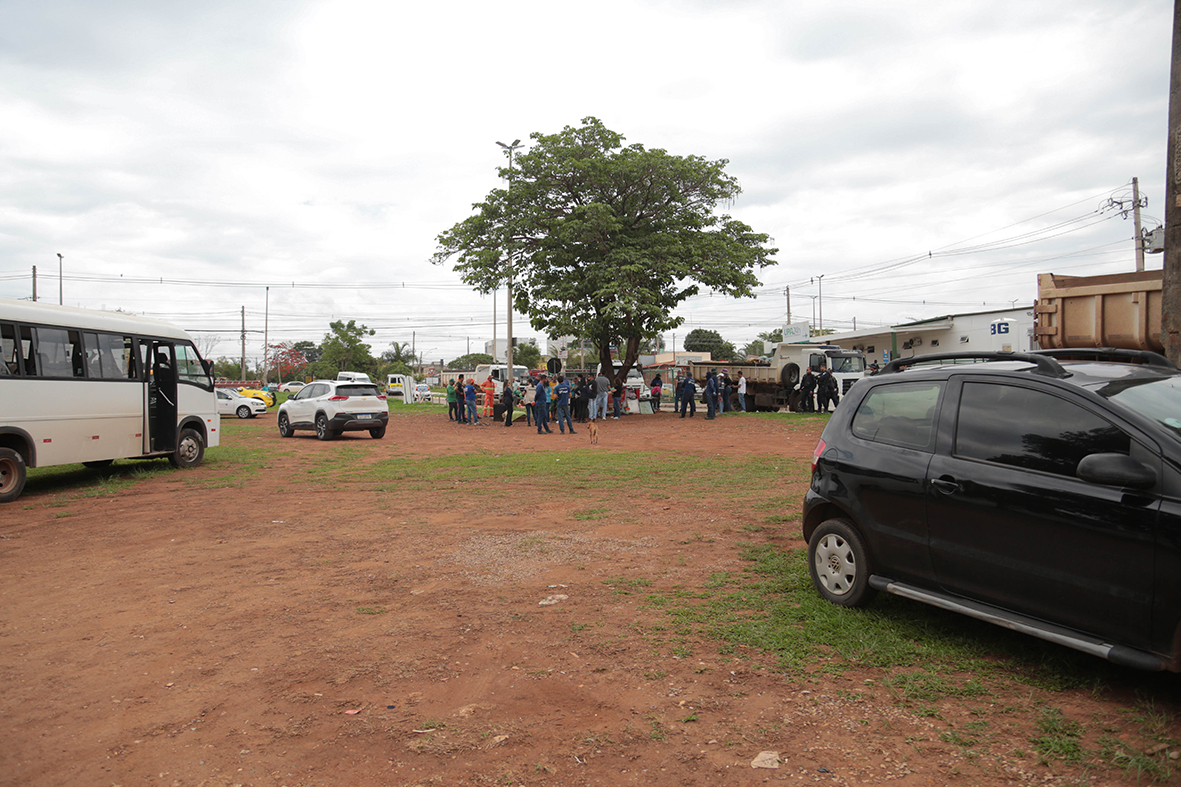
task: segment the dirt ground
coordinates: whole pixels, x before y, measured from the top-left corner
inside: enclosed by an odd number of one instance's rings
[[[574,517],[560,490],[476,479],[440,494],[351,481],[340,457],[358,467],[380,460],[483,451],[506,462],[522,452],[658,450],[807,464],[820,428],[793,419],[634,417],[603,423],[597,447],[585,435],[540,437],[525,425],[458,427],[433,412],[397,416],[382,441],[357,433],[326,444],[307,434],[280,440],[271,414],[234,427],[225,445],[264,450],[267,459],[239,482],[213,459],[192,471],[160,473],[108,492],[90,492],[86,474],[30,485],[22,499],[0,508],[2,674],[0,785],[39,785],[695,785],[787,783],[934,785],[948,784],[1136,783],[1122,771],[1098,772],[1030,756],[1028,727],[999,724],[989,756],[973,757],[943,733],[969,719],[963,703],[943,702],[937,715],[916,715],[883,689],[881,672],[783,674],[769,657],[723,651],[706,638],[679,654],[655,646],[646,634],[666,620],[637,594],[618,593],[619,576],[657,576],[668,583],[700,588],[715,571],[743,571],[738,542],[767,540],[799,548],[798,521],[752,533],[741,529],[765,514],[717,510],[700,491],[687,506],[676,489],[637,490],[634,501],[649,513],[617,519]],[[1118,707],[1084,691],[1051,697],[1086,724],[1127,725]],[[806,473],[794,473],[768,495],[802,496]],[[777,768],[751,767],[765,750],[779,753]],[[1051,696],[1022,685],[1020,702],[1037,703]],[[327,484],[321,474],[326,462],[337,468]],[[480,494],[495,486],[490,506]]]

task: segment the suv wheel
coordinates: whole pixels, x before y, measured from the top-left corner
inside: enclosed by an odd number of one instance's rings
[[[293,436],[294,431],[290,424],[288,416],[286,413],[281,412],[278,417],[277,423],[280,436],[285,438]]]
[[[834,604],[849,607],[862,606],[872,600],[877,592],[868,584],[871,568],[861,537],[848,522],[838,519],[832,519],[824,522],[814,531],[808,545],[809,569],[814,586],[825,599]]]
[[[323,441],[332,439],[335,435],[329,428],[327,416],[322,413],[316,416],[315,423],[315,430],[317,438]]]
[[[372,438],[379,439],[384,437],[386,431],[386,427],[382,425],[382,427],[370,429],[369,432]]]

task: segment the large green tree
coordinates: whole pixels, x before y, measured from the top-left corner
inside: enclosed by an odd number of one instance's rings
[[[726,160],[709,161],[699,156],[677,156],[637,144],[624,146],[624,138],[594,118],[585,118],[579,127],[567,127],[555,135],[531,134],[532,148],[516,158],[517,168],[499,171],[512,184],[494,190],[474,208],[476,213],[439,235],[433,261],[440,264],[454,257],[454,266],[465,282],[485,294],[505,284],[512,270],[514,307],[542,334],[589,336],[597,347],[600,362],[611,368],[611,344],[624,348],[622,376],[635,364],[642,340],[678,326],[684,319],[672,315],[678,304],[706,289],[737,297],[748,297],[759,282],[753,271],[773,263],[769,237],[716,210],[717,204],[734,199],[741,192],[736,179],[724,172]]]
[[[323,378],[335,378],[338,371],[351,371],[362,372],[372,375],[376,374],[377,361],[372,355],[370,346],[364,341],[365,337],[375,335],[375,330],[357,324],[354,319],[347,322],[335,321],[330,323],[329,329],[320,345],[321,355],[315,367],[316,375]]]

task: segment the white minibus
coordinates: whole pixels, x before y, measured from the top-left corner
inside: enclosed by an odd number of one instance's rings
[[[168,457],[176,467],[190,467],[201,463],[206,448],[218,445],[220,425],[210,363],[203,361],[187,333],[164,322],[117,312],[98,311],[0,298],[0,503],[17,499],[26,483],[26,468],[78,463],[101,468],[120,458]]]

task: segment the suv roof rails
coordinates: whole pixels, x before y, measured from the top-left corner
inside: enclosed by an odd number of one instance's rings
[[[922,363],[965,360],[982,361],[1014,361],[1031,363],[1036,366],[1034,373],[1050,377],[1063,378],[1071,376],[1053,357],[1043,354],[999,351],[995,352],[963,352],[922,355],[892,360],[880,370],[879,374],[895,373],[914,365]]]
[[[1171,369],[1178,369],[1177,365],[1164,356],[1152,351],[1105,347],[1103,348],[1058,348],[1032,351],[1036,354],[1051,357],[1057,360],[1085,360],[1119,362],[1134,362],[1156,367]]]

